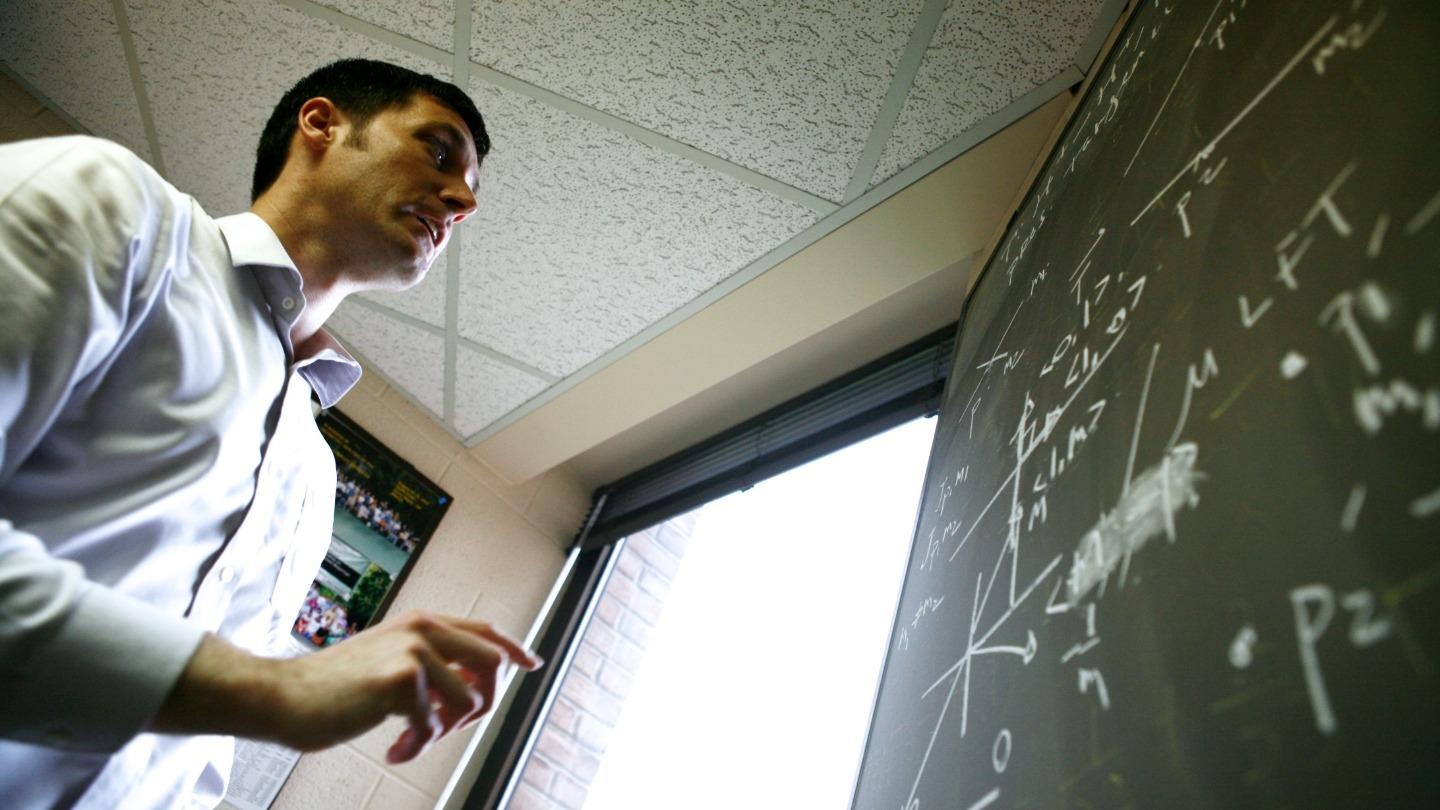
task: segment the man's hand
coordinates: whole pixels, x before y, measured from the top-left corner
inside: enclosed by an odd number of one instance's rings
[[[149,729],[161,733],[217,733],[272,740],[300,750],[319,750],[358,736],[394,714],[408,717],[409,725],[387,752],[388,760],[398,763],[410,760],[446,733],[479,718],[492,708],[507,661],[531,671],[541,666],[541,660],[507,635],[485,623],[427,612],[411,612],[377,625],[333,647],[294,659],[267,659],[251,655],[214,636],[207,635]]]

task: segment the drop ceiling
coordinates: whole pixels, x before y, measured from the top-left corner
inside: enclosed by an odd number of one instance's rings
[[[1117,11],[1114,0],[799,0],[795,2],[660,0],[384,0],[0,0],[0,66],[80,129],[118,141],[149,161],[215,216],[245,210],[254,144],[273,104],[298,77],[333,59],[355,56],[383,59],[452,80],[469,91],[486,117],[495,147],[482,169],[480,210],[415,290],[351,298],[330,323],[364,363],[472,447],[589,378],[868,210],[1080,80]]]

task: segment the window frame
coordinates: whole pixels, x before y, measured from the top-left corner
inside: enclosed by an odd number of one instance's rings
[[[506,713],[494,720],[500,724],[463,806],[464,810],[498,810],[517,788],[522,763],[527,759],[618,557],[618,540],[915,418],[938,413],[952,362],[958,328],[954,323],[727,430],[597,490],[589,513],[571,548],[574,559],[535,651],[550,663],[538,671],[524,674]]]

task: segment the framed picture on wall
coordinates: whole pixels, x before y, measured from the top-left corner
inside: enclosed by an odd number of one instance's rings
[[[337,474],[332,535],[328,552],[291,629],[292,639],[306,651],[336,644],[381,619],[415,561],[453,501],[451,496],[343,414],[331,409],[317,415],[317,425],[334,452]]]

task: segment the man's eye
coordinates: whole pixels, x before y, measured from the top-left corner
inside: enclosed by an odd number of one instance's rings
[[[432,152],[437,166],[443,165],[447,156],[447,150],[443,145],[435,144],[432,148]]]

